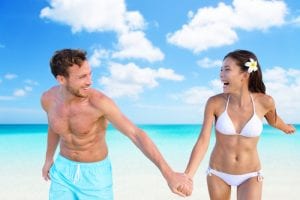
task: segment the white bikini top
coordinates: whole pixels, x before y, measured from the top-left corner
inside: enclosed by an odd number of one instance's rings
[[[227,110],[230,97],[229,95],[228,97],[225,110],[218,118],[215,125],[217,131],[225,135],[241,135],[247,137],[257,137],[261,134],[263,127],[262,120],[256,115],[254,102],[252,96],[250,95],[253,107],[253,114],[249,121],[245,124],[240,133],[238,133],[235,129],[234,125],[227,111]]]

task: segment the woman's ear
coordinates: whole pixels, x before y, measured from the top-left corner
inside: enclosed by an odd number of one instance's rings
[[[250,75],[247,71],[243,72],[242,73],[242,77],[241,81],[244,81],[249,79]]]

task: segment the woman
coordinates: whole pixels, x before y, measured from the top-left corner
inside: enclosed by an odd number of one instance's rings
[[[216,142],[210,158],[209,166],[207,172],[207,182],[209,193],[211,199],[230,199],[231,191],[231,186],[237,186],[237,199],[250,199],[252,200],[261,199],[263,178],[260,171],[261,167],[257,149],[258,140],[263,128],[262,119],[264,116],[270,125],[288,134],[295,133],[295,128],[291,125],[286,124],[276,113],[275,105],[272,97],[265,94],[265,86],[262,79],[262,74],[260,66],[256,57],[253,53],[245,50],[238,50],[228,53],[224,58],[220,74],[220,78],[223,84],[223,93],[210,97],[207,102],[204,115],[203,126],[199,137],[194,147],[188,164],[185,173],[193,177],[208,148],[213,123],[215,122]]]

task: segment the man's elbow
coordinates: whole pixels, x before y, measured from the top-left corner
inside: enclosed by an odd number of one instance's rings
[[[144,133],[141,129],[136,127],[137,128],[133,128],[128,135],[128,136],[135,144],[139,144],[143,137]]]

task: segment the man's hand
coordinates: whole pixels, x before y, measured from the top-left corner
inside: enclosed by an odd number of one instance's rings
[[[45,180],[46,181],[50,180],[49,171],[53,163],[53,159],[52,161],[45,161],[44,165],[42,169],[42,176]]]
[[[169,177],[167,180],[169,188],[170,188],[172,192],[179,195],[183,197],[190,196],[192,192],[193,188],[193,183],[192,179],[185,174],[183,173],[177,173],[173,172]]]

